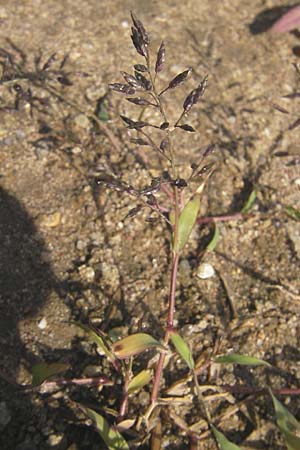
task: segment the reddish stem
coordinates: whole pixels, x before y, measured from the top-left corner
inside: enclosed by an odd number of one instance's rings
[[[165,333],[164,342],[167,346],[169,339],[170,331],[173,329],[174,319],[175,302],[176,284],[178,270],[179,254],[175,253],[173,257],[171,276],[170,284],[169,301],[169,306],[167,324],[167,328]],[[154,405],[157,399],[159,390],[160,383],[162,375],[163,368],[166,355],[165,353],[161,353],[159,359],[156,369],[154,377],[154,381],[153,386],[151,397],[151,404]]]

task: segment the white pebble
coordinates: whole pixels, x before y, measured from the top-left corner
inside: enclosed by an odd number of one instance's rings
[[[211,264],[207,263],[202,263],[199,267],[199,269],[197,275],[200,279],[207,279],[212,277],[215,275],[215,271]]]
[[[47,326],[47,320],[44,318],[43,318],[39,321],[38,326],[41,330],[44,330]]]

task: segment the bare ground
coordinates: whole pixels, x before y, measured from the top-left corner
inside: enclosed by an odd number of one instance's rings
[[[211,351],[216,341],[222,337],[220,353],[231,350],[263,358],[275,366],[275,370],[210,367],[199,380],[204,385],[245,383],[254,387],[299,388],[299,286],[300,225],[286,214],[286,207],[300,208],[299,191],[299,130],[288,130],[300,111],[298,100],[287,100],[280,97],[297,91],[299,80],[292,64],[298,61],[292,49],[300,43],[296,34],[276,36],[264,31],[273,16],[270,8],[281,7],[283,2],[266,0],[202,1],[52,1],[0,2],[1,47],[25,64],[29,72],[34,70],[34,59],[40,54],[43,62],[55,52],[59,61],[67,52],[73,86],[49,83],[66,99],[77,104],[84,113],[94,113],[98,99],[107,94],[107,83],[120,81],[120,70],[130,71],[133,63],[142,62],[130,44],[129,11],[134,10],[150,31],[154,49],[162,39],[166,42],[168,67],[161,77],[162,86],[185,67],[193,67],[193,75],[185,89],[172,92],[170,114],[181,105],[184,96],[205,74],[209,74],[209,87],[200,106],[191,113],[189,120],[198,133],[178,135],[178,162],[183,167],[199,157],[199,150],[212,142],[217,145],[217,169],[206,187],[201,208],[201,217],[238,213],[253,189],[257,191],[257,199],[248,218],[218,223],[221,237],[215,252],[201,255],[213,231],[208,225],[198,227],[180,265],[176,321],[198,358]],[[99,173],[107,170],[138,186],[148,184],[161,167],[146,149],[142,151],[130,144],[117,112],[137,114],[116,96],[108,96],[105,103],[110,119],[106,125],[114,133],[118,149],[97,126],[73,106],[24,80],[17,80],[24,93],[30,85],[34,95],[51,98],[45,112],[34,111],[31,118],[28,98],[21,98],[18,110],[14,110],[16,94],[12,83],[0,86],[1,105],[0,150],[1,169],[0,214],[0,311],[1,378],[0,405],[0,440],[2,449],[77,450],[106,448],[90,427],[69,405],[69,399],[99,406],[116,406],[110,390],[72,389],[46,394],[19,391],[13,383],[25,384],[31,381],[30,368],[35,362],[70,361],[70,376],[77,377],[96,371],[99,359],[72,321],[94,319],[105,332],[116,327],[124,332],[149,331],[160,339],[165,318],[169,271],[168,266],[169,232],[162,223],[148,224],[144,213],[131,220],[122,221],[134,202],[123,194],[97,188],[93,180]],[[267,397],[237,397],[214,398],[210,390],[203,392],[220,428],[244,449],[280,449],[285,447],[275,427],[271,402]],[[197,432],[204,431],[198,448],[213,449],[217,446],[205,428],[197,405],[189,404],[172,409]],[[162,448],[188,449],[188,439],[165,411],[164,416],[165,431]],[[187,371],[177,359],[168,371],[167,385]],[[201,281],[197,276],[202,261],[212,264],[216,275]],[[299,418],[299,401],[294,396],[282,398]],[[142,409],[148,397],[146,391],[133,404],[130,414]],[[291,115],[280,114],[270,103],[277,103],[290,111]],[[99,372],[109,373],[107,364],[100,360]]]

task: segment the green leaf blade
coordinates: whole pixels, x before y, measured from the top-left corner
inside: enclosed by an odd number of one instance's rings
[[[252,190],[252,191],[249,196],[244,206],[241,211],[242,214],[244,214],[248,213],[251,208],[253,204],[256,199],[257,195],[255,190]]]
[[[126,359],[137,354],[141,353],[147,349],[155,347],[163,348],[159,342],[150,335],[145,333],[137,333],[126,337],[120,340],[115,342],[112,347],[115,356],[119,359]]]
[[[128,394],[131,394],[140,390],[147,384],[149,383],[152,377],[152,371],[149,369],[145,369],[140,372],[134,377],[132,379],[129,383],[128,386]]]
[[[296,221],[300,221],[300,210],[295,208],[292,206],[287,206],[285,209],[285,211],[288,216]]]
[[[182,211],[179,217],[178,226],[178,233],[177,240],[174,244],[174,252],[178,252],[182,251],[186,244],[189,238],[196,221],[199,212],[200,206],[200,195],[197,195],[189,201],[185,206]]]
[[[106,444],[109,450],[129,450],[129,447],[126,441],[120,433],[115,428],[110,426],[104,417],[97,413],[93,410],[89,408],[84,407],[82,409],[89,419],[90,418],[92,420],[99,434]]]
[[[170,338],[177,352],[186,363],[189,368],[189,369],[193,370],[195,365],[194,362],[191,352],[189,347],[180,335],[176,332],[171,332],[170,334]]]
[[[214,362],[218,363],[231,364],[247,365],[254,366],[259,366],[261,365],[271,367],[271,364],[261,359],[245,355],[244,355],[232,353],[228,355],[221,356],[214,358]]]
[[[219,431],[212,425],[211,424],[211,428],[213,432],[215,438],[221,450],[241,450],[241,448],[227,439],[224,434]]]
[[[63,372],[67,371],[70,367],[70,365],[66,363],[56,363],[48,364],[43,362],[34,365],[31,370],[32,376],[32,384],[33,386],[37,386],[41,385],[44,381],[51,377],[62,373]]]
[[[213,252],[215,249],[217,245],[220,238],[220,234],[219,229],[217,226],[217,224],[215,224],[214,228],[214,232],[213,236],[211,240],[207,246],[207,250]]]
[[[92,342],[94,342],[102,352],[110,361],[114,361],[115,359],[114,355],[113,354],[108,347],[100,335],[96,333],[94,329],[87,325],[83,325],[83,324],[77,322],[73,322],[73,323],[87,333]]]
[[[297,420],[279,400],[274,396],[270,389],[270,394],[273,402],[277,424],[278,427],[283,435],[287,445],[288,450],[300,450],[300,424]]]

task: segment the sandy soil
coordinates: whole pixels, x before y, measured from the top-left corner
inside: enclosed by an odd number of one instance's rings
[[[297,34],[273,35],[266,30],[283,5],[280,0],[186,1],[102,1],[13,0],[0,2],[0,55],[3,61],[13,55],[25,77],[2,81],[0,87],[0,246],[0,344],[1,348],[0,435],[1,448],[7,450],[80,450],[105,448],[104,444],[80,414],[70,407],[70,399],[92,405],[117,407],[121,393],[89,388],[61,390],[46,394],[34,391],[23,392],[14,385],[31,383],[30,367],[37,362],[69,361],[69,377],[109,372],[108,365],[98,357],[81,332],[72,322],[93,320],[105,331],[115,329],[126,333],[149,331],[160,339],[165,318],[169,271],[169,232],[163,223],[146,223],[146,212],[130,220],[122,220],[135,202],[124,194],[97,187],[94,180],[100,173],[109,172],[137,186],[149,184],[152,175],[160,173],[160,165],[148,150],[142,150],[129,143],[129,135],[117,115],[122,112],[137,118],[136,107],[121,101],[121,96],[108,94],[107,83],[121,81],[120,70],[131,71],[132,63],[141,63],[130,41],[130,10],[134,10],[150,32],[153,49],[164,39],[167,50],[167,67],[161,76],[161,86],[188,66],[194,72],[184,88],[172,91],[169,110],[171,116],[180,108],[184,97],[205,75],[209,74],[209,87],[201,104],[190,113],[189,121],[198,132],[178,134],[178,163],[185,177],[186,163],[196,161],[201,149],[211,143],[216,143],[216,170],[204,192],[201,208],[201,217],[239,213],[253,188],[258,194],[248,218],[219,222],[220,240],[214,253],[202,253],[213,232],[211,225],[198,226],[180,264],[176,322],[198,358],[211,350],[217,339],[222,338],[220,353],[231,350],[263,358],[275,366],[275,370],[228,368],[206,370],[199,381],[204,385],[245,383],[255,387],[299,388],[300,224],[286,213],[286,207],[300,208],[299,189],[299,129],[288,130],[300,113],[299,99],[289,100],[280,97],[299,91],[299,80],[293,64],[298,62],[295,48],[300,44]],[[244,449],[284,449],[284,444],[275,426],[271,401],[266,397],[249,398],[228,396],[207,400],[220,428]],[[204,425],[197,404],[189,404],[172,409],[197,431],[204,430],[199,449],[215,449],[216,445]],[[170,418],[168,409],[163,414],[164,437],[162,449],[189,449],[187,437]],[[99,111],[99,99],[104,97],[109,120],[102,123],[113,135],[116,143],[87,116]],[[41,66],[53,53],[57,53],[46,80],[34,78],[36,57],[41,57]],[[58,82],[54,72],[66,54],[70,56],[64,67],[73,85]],[[178,360],[171,362],[167,385],[186,373],[184,365]],[[144,408],[148,398],[146,390],[132,404],[129,414],[132,418]],[[204,261],[215,268],[215,276],[201,281],[197,275]],[[294,396],[282,399],[293,413],[299,416],[299,401]],[[273,102],[290,111],[290,116],[274,110]],[[40,99],[35,102],[40,111],[30,108],[30,94]]]

